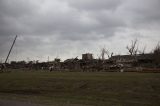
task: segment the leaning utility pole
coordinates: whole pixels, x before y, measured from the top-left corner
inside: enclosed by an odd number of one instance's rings
[[[5,65],[7,62],[9,57],[13,47],[17,38],[17,34],[12,44],[8,54],[6,60],[5,61]]]

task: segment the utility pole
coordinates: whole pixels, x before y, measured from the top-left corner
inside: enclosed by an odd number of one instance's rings
[[[5,59],[5,64],[6,64],[11,52],[14,45],[17,38],[17,34],[12,44],[8,54],[6,60]]]

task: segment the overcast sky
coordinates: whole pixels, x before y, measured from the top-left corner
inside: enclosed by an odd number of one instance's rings
[[[19,35],[10,57],[10,61],[13,60],[34,60],[47,61],[48,55],[52,61],[56,57],[63,59],[61,60],[78,56],[81,58],[81,53],[93,53],[95,58],[100,54],[100,48],[104,47],[115,54],[127,54],[127,50],[126,47],[132,40],[137,38],[139,41],[139,45],[138,43],[140,49],[146,45],[146,52],[150,52],[154,47],[160,40],[160,0],[0,0],[0,58],[3,63],[14,39],[15,35]]]

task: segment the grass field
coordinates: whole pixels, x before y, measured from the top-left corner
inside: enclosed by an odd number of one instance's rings
[[[89,105],[94,106],[160,106],[160,73],[113,73],[101,72],[97,73],[81,72],[13,72],[9,73],[0,73],[0,99],[8,99],[13,100],[28,101],[42,104],[46,104],[56,106],[85,106]]]

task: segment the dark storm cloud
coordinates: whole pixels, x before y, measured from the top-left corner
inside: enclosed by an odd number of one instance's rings
[[[21,55],[26,58],[27,55],[36,56],[36,55],[47,56],[45,55],[55,56],[58,54],[65,58],[70,57],[74,55],[89,51],[96,51],[95,46],[101,45],[105,45],[112,46],[117,42],[122,41],[123,43],[118,45],[121,47],[124,46],[129,42],[124,42],[124,40],[129,41],[134,38],[135,33],[142,33],[137,37],[141,37],[150,42],[154,40],[149,40],[151,37],[156,39],[156,41],[160,40],[159,34],[160,20],[160,14],[159,10],[160,0],[44,0],[0,0],[0,44],[1,54],[0,58],[5,56],[12,39],[14,38],[14,35],[19,35],[17,42],[17,47]],[[84,48],[82,49],[76,49],[78,48]],[[149,35],[151,33],[154,35]]]
[[[34,14],[35,6],[35,5],[28,0],[27,2],[24,0],[1,0],[0,3],[0,24],[1,24],[0,28],[0,32],[1,36],[4,35],[11,35],[20,34],[26,31],[27,30],[27,26],[23,23],[25,20],[25,18],[26,16]]]
[[[122,17],[128,20],[131,26],[145,28],[150,26],[154,27],[154,25],[158,25],[159,28],[160,20],[160,12],[158,10],[160,9],[159,4],[160,6],[160,1],[158,0],[133,0],[129,1],[129,0],[120,7],[122,8],[119,8],[118,12],[122,13]]]
[[[66,3],[70,4],[70,1],[69,2],[60,4],[60,2],[55,1],[58,6],[56,7],[61,10],[55,10],[54,5],[55,7],[54,2],[50,1],[46,2],[46,5],[44,2],[44,8],[40,1],[40,3],[38,4],[30,2],[32,1],[25,2],[24,0],[20,1],[18,1],[12,0],[14,1],[6,0],[8,1],[2,0],[1,7],[1,22],[3,26],[2,25],[0,29],[2,35],[8,35],[21,34],[26,35],[24,34],[31,35],[49,35],[58,34],[62,35],[62,39],[64,35],[64,34],[69,36],[68,38],[73,36],[74,39],[76,35],[78,40],[81,36],[81,34],[88,35],[94,32],[98,33],[105,32],[102,30],[106,30],[109,29],[108,32],[110,32],[110,27],[115,26],[119,23],[116,18],[111,18],[110,13],[100,12],[84,12],[77,10],[76,11],[76,7],[73,8],[68,6],[71,6]],[[102,7],[104,8],[98,8],[101,10],[101,9],[105,9],[105,6],[110,9],[113,5],[113,8],[115,8],[119,2],[115,2],[115,4],[110,1],[106,3],[105,1],[98,3],[98,5],[96,1],[93,1],[93,5],[95,6],[91,7],[97,9],[96,5],[99,6],[99,7],[103,4],[108,4]],[[91,1],[89,1],[84,5],[89,6],[92,6]],[[82,5],[81,3],[86,3],[81,1],[81,2],[77,4]],[[71,2],[72,6],[75,3],[72,4],[72,0]],[[106,6],[108,5],[111,6],[111,7]],[[52,3],[51,5],[48,3]],[[46,7],[49,6],[48,8]]]
[[[121,4],[123,0],[100,0],[102,1],[96,0],[81,0],[77,1],[73,0],[68,0],[70,5],[78,9],[83,10],[88,10],[92,11],[99,10],[113,10],[117,9],[120,4]]]

